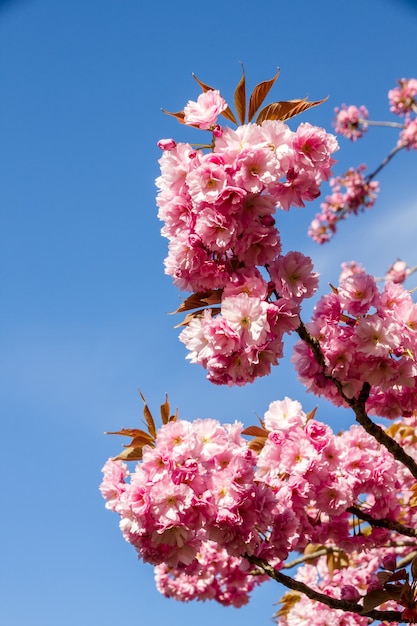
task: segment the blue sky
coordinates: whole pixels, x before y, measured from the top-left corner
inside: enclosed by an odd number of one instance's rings
[[[1,422],[3,494],[0,622],[11,626],[108,626],[126,621],[132,624],[169,621],[172,626],[198,621],[198,625],[268,623],[281,591],[271,583],[258,590],[249,606],[239,610],[208,604],[180,604],[162,598],[154,589],[152,568],[137,562],[134,550],[121,539],[117,516],[106,511],[98,490],[102,464],[119,450],[120,440],[102,435],[104,431],[139,425],[143,409],[136,389],[140,388],[156,413],[166,391],[183,418],[208,417],[251,424],[271,401],[288,395],[302,400],[307,411],[318,403],[302,391],[289,363],[281,365],[270,376],[242,389],[210,387],[202,369],[188,364],[169,313],[179,305],[179,294],[162,271],[166,248],[156,216],[154,180],[158,174],[158,138],[172,136],[181,141],[185,129],[159,109],[178,110],[200,93],[190,73],[219,88],[229,100],[240,75],[241,60],[250,85],[273,76],[278,65],[282,72],[271,96],[278,100],[308,96],[314,100],[329,96],[328,102],[298,118],[330,129],[334,107],[344,103],[366,104],[372,119],[388,119],[387,92],[400,77],[416,77],[417,3],[395,0],[307,0],[221,1],[142,2],[131,0],[0,0],[0,262]],[[298,249],[311,256],[322,275],[322,289],[337,281],[341,261],[355,259],[379,276],[398,256],[415,265],[416,154],[400,154],[380,177],[381,197],[375,209],[342,225],[339,237],[325,247],[318,247],[307,238],[306,229],[319,204],[282,216],[281,230],[284,250]],[[335,173],[363,162],[375,167],[397,140],[394,130],[376,130],[356,146],[342,139]],[[351,417],[321,402],[319,416],[337,429],[348,424]]]

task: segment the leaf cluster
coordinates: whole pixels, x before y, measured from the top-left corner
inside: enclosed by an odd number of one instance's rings
[[[123,445],[124,450],[112,460],[137,461],[142,459],[143,446],[147,445],[154,448],[157,434],[157,430],[153,416],[142,393],[139,391],[140,396],[144,404],[143,413],[147,429],[147,431],[136,428],[123,428],[119,431],[109,432],[105,434],[116,435],[120,435],[132,438],[131,443]],[[163,425],[178,419],[178,410],[172,415],[170,415],[170,407],[168,399],[168,395],[166,395],[165,401],[160,407],[161,420]]]
[[[238,121],[242,125],[253,121],[259,125],[266,120],[276,120],[285,121],[301,113],[326,101],[327,97],[317,101],[309,101],[307,97],[302,99],[294,99],[286,101],[278,101],[271,103],[260,109],[271,89],[280,75],[279,69],[273,78],[259,83],[254,88],[249,98],[249,103],[247,107],[247,94],[245,73],[242,65],[242,76],[234,92],[234,103],[236,111],[236,116],[229,106],[221,113],[228,121],[238,125]],[[170,112],[162,109],[163,112],[176,118],[180,123],[184,124],[185,115],[184,110],[177,112]],[[193,77],[204,92],[216,89],[199,80],[194,73]]]
[[[372,589],[364,596],[363,603],[363,615],[384,603],[390,600],[394,600],[406,609],[417,610],[416,596],[417,586],[417,559],[414,557],[411,566],[412,583],[409,582],[409,575],[404,567],[395,571],[382,570],[376,574],[381,587],[378,589]]]

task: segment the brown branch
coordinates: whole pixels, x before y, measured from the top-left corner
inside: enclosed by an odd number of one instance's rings
[[[301,339],[309,345],[317,362],[322,369],[322,372],[325,378],[333,382],[342,398],[355,413],[356,420],[365,430],[370,435],[379,443],[387,449],[394,457],[397,460],[410,470],[413,477],[417,479],[417,464],[411,456],[407,454],[400,444],[396,440],[392,438],[378,425],[373,422],[366,413],[365,405],[369,395],[371,387],[369,383],[365,382],[357,399],[347,397],[344,392],[342,384],[338,379],[326,374],[326,366],[325,359],[319,341],[314,337],[310,335],[303,322],[300,319],[300,324],[296,331]]]
[[[396,122],[382,121],[375,121],[363,119],[362,118],[358,120],[359,124],[366,124],[369,126],[387,127],[404,129],[404,124]]]
[[[350,601],[337,599],[316,591],[300,581],[298,581],[274,569],[274,567],[264,560],[255,556],[245,555],[245,557],[250,563],[255,565],[271,578],[277,582],[292,590],[305,595],[312,600],[320,602],[331,608],[361,615],[375,619],[390,621],[398,621],[407,622],[401,619],[401,612],[395,611],[383,611],[373,610],[364,614],[362,606],[356,603]]]
[[[310,554],[300,556],[300,557],[293,560],[282,565],[282,569],[290,569],[298,565],[306,562],[312,560],[314,560],[331,552],[335,551],[334,549],[330,548],[323,547]]]
[[[366,177],[366,181],[367,183],[371,181],[391,160],[398,152],[406,147],[406,145],[404,144],[400,144],[396,146],[391,150],[391,151],[374,171]]]
[[[348,399],[348,403],[356,415],[356,420],[366,431],[370,435],[379,443],[385,447],[399,462],[409,469],[413,477],[417,479],[417,464],[411,456],[407,454],[400,444],[396,440],[392,438],[378,425],[373,422],[366,413],[365,407],[365,403],[370,391],[370,387],[369,383],[364,383],[361,393],[358,399]]]
[[[358,518],[369,523],[371,526],[383,528],[397,532],[400,534],[411,537],[417,537],[417,530],[409,528],[398,522],[384,518],[376,519],[369,514],[365,512],[357,506],[349,506],[346,510],[354,515]]]

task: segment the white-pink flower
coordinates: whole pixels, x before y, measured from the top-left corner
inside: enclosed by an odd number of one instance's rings
[[[184,120],[186,124],[196,126],[202,129],[209,129],[214,126],[220,113],[227,108],[227,104],[218,90],[208,90],[200,95],[197,100],[197,102],[190,100],[184,109]]]

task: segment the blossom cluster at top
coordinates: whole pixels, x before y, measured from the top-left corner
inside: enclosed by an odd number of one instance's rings
[[[164,151],[160,161],[161,175],[157,178],[159,217],[164,223],[162,234],[169,239],[169,250],[164,269],[181,290],[198,293],[213,290],[218,290],[217,310],[208,309],[196,316],[183,332],[181,338],[190,351],[189,358],[207,368],[209,380],[218,384],[243,384],[267,373],[282,355],[282,335],[298,326],[298,309],[303,298],[311,296],[317,285],[317,275],[313,272],[310,259],[299,253],[282,254],[280,235],[275,216],[277,209],[287,211],[292,206],[301,207],[319,195],[321,183],[329,178],[334,161],[331,155],[339,148],[334,136],[317,127],[304,122],[293,132],[283,121],[267,119],[260,123],[243,124],[234,129],[218,125],[217,116],[228,106],[216,90],[208,90],[184,108],[183,121],[187,124],[211,131],[210,145],[197,149],[187,143],[177,143],[173,140],[162,140],[159,144]]]
[[[293,359],[301,381],[308,389],[318,395],[323,395],[337,405],[343,405],[344,401],[332,379],[336,379],[341,383],[346,398],[357,397],[365,381],[372,387],[365,407],[370,414],[391,418],[414,414],[417,399],[417,305],[413,301],[409,292],[398,282],[386,282],[381,292],[377,288],[375,279],[356,266],[351,273],[346,273],[338,287],[319,301],[315,308],[312,320],[307,326],[310,335],[318,340],[324,359],[325,367],[318,363],[311,347],[305,342],[298,342],[294,351]]]
[[[354,567],[341,573],[336,583],[328,578],[329,595],[334,595],[340,581],[338,593],[349,593],[348,585],[353,586],[358,597],[364,594],[374,572],[387,552],[384,547],[394,535],[385,528],[371,528],[365,533],[352,533],[350,506],[362,507],[372,517],[399,520],[412,526],[416,524],[416,508],[403,506],[413,495],[414,477],[358,425],[336,437],[328,426],[305,413],[298,402],[286,399],[271,403],[264,417],[262,432],[264,445],[257,453],[242,436],[243,426],[238,423],[222,425],[214,419],[169,422],[159,429],[153,447],[144,445],[142,459],[130,474],[124,462],[109,460],[105,465],[101,489],[107,508],[118,513],[123,537],[135,547],[141,559],[154,565],[158,589],[165,595],[181,600],[215,599],[223,604],[243,605],[254,585],[265,581],[265,576],[255,575],[245,556],[255,555],[280,570],[291,551],[302,552],[311,544],[341,551],[358,564],[362,558],[362,569],[360,573]]]
[[[336,132],[350,140],[355,141],[363,136],[371,123],[375,126],[390,126],[400,130],[396,146],[391,155],[401,149],[417,149],[417,80],[413,79],[400,79],[398,86],[388,92],[388,98],[391,112],[403,118],[401,123],[393,122],[379,122],[369,121],[369,114],[366,106],[344,105],[335,109],[336,115],[334,125]],[[321,211],[316,215],[309,228],[309,234],[316,242],[321,244],[329,241],[336,231],[337,224],[350,215],[373,206],[379,189],[378,182],[373,179],[376,172],[364,176],[366,167],[362,165],[355,169],[351,168],[343,175],[330,180],[332,192],[321,205]]]
[[[320,183],[329,178],[333,161],[331,155],[337,148],[336,139],[321,129],[304,122],[295,133],[283,122],[268,120],[260,124],[245,124],[236,129],[215,127],[217,136],[213,137],[213,147],[210,151],[196,150],[189,144],[180,143],[165,151],[160,159],[161,175],[157,178],[159,217],[164,223],[161,233],[169,239],[169,253],[165,263],[166,271],[180,289],[195,292],[226,287],[238,273],[245,269],[253,270],[257,266],[264,266],[275,260],[281,253],[280,235],[275,222],[275,209],[287,210],[292,206],[303,207],[305,202],[315,199],[320,193]]]

